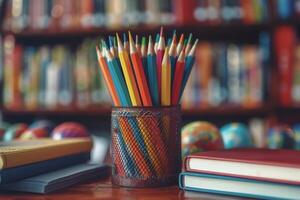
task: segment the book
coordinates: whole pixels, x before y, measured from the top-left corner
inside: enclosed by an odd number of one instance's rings
[[[282,150],[260,149],[233,149],[229,150],[211,151],[187,156],[185,163],[186,171],[212,174],[245,178],[291,184],[300,184],[300,162],[299,160],[300,152],[291,150]]]
[[[185,172],[180,174],[179,179],[179,186],[181,189],[200,192],[220,194],[227,195],[239,196],[251,198],[268,199],[298,199],[300,195],[300,185],[293,185],[277,183],[247,179],[238,178],[226,176],[208,174],[196,173],[191,173]]]
[[[110,168],[106,165],[100,164],[89,164],[80,164],[66,168],[44,174],[32,177],[15,182],[9,184],[1,185],[0,188],[1,190],[16,191],[25,192],[40,193],[44,194],[76,184],[80,182],[86,181],[92,179],[99,178],[105,176],[109,174],[108,169]]]
[[[3,184],[19,180],[25,178],[33,176],[52,171],[71,166],[77,164],[87,162],[89,159],[90,155],[89,151],[84,153],[70,155],[52,159],[34,163],[29,164],[11,168],[4,169],[0,170],[0,184]]]
[[[85,152],[89,152],[92,147],[92,142],[90,139],[82,138],[74,139],[57,140],[47,139],[40,139],[23,141],[19,140],[10,142],[4,142],[0,143],[0,169],[10,168],[32,163],[60,157],[73,154]]]
[[[292,27],[288,26],[282,26],[278,28],[277,28],[274,34],[274,43],[276,59],[276,64],[278,68],[278,90],[279,88],[278,96],[279,102],[284,106],[288,106],[292,104],[291,90],[292,86],[292,77],[293,59],[295,46],[296,34],[295,30]]]

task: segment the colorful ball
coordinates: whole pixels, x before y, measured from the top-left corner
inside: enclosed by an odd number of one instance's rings
[[[224,145],[219,131],[217,127],[214,125],[208,122],[202,121],[196,121],[198,122],[193,122],[186,125],[182,128],[181,136],[182,146],[182,156],[184,157],[190,154],[199,152],[212,150],[223,149]]]
[[[270,149],[290,149],[294,148],[294,134],[292,129],[287,126],[283,125],[277,125],[279,126],[275,126],[269,129],[267,139],[267,144]]]
[[[73,122],[65,122],[56,127],[52,132],[52,138],[58,140],[65,138],[83,137],[89,137],[88,131],[87,130],[84,126],[79,123]]]
[[[44,138],[48,136],[48,131],[44,129],[40,128],[30,128],[32,129],[28,129],[21,134],[20,139],[25,140],[31,139]]]
[[[19,138],[22,133],[28,128],[27,124],[23,123],[17,123],[19,124],[15,124],[8,128],[4,135],[3,140],[4,141],[10,141],[14,139]]]
[[[252,145],[252,139],[250,134],[247,128],[244,124],[240,123],[232,123],[225,125],[220,129],[224,144],[225,148],[228,149],[242,147],[251,147]]]
[[[38,120],[34,122],[29,126],[30,129],[35,128],[40,128],[44,129],[50,134],[53,129],[55,126],[55,125],[52,121],[46,120]]]
[[[294,149],[299,150],[300,150],[300,124],[296,124],[296,126],[295,124],[293,128],[294,134]]]

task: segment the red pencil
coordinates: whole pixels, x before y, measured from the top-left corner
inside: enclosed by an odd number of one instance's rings
[[[146,77],[144,71],[141,58],[138,53],[134,43],[130,31],[129,34],[129,41],[130,51],[130,55],[136,78],[142,100],[143,106],[152,106],[152,102]]]
[[[185,51],[186,50],[182,49],[177,61],[174,75],[174,79],[172,87],[172,96],[171,103],[172,105],[176,105],[179,103],[179,99],[181,88],[183,77],[185,65]]]
[[[162,66],[162,62],[164,54],[165,48],[165,40],[163,34],[163,29],[161,26],[160,37],[157,47],[157,53],[156,57],[157,69],[157,76],[158,84],[159,100],[161,97],[161,78]]]

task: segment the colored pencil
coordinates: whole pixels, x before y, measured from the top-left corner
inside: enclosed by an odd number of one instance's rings
[[[130,100],[126,85],[125,86],[125,81],[121,71],[116,60],[115,60],[110,52],[110,51],[107,50],[106,46],[103,46],[106,57],[110,72],[111,72],[112,76],[113,79],[117,89],[117,94],[118,92],[121,103],[122,106],[130,106],[132,105]]]
[[[102,55],[98,46],[96,46],[96,50],[98,61],[99,66],[102,73],[103,77],[108,89],[113,101],[114,106],[121,106],[120,101],[115,88],[112,78],[110,73],[105,59]]]
[[[191,72],[194,62],[195,58],[194,54],[195,54],[196,47],[198,42],[198,40],[197,38],[193,45],[189,53],[186,57],[186,61],[184,73],[181,89],[179,100],[180,98],[181,97],[183,92],[189,76]]]
[[[165,52],[162,63],[162,65],[161,70],[162,68],[161,75],[161,105],[165,106],[169,106],[171,102],[171,70],[170,59],[168,53],[168,47],[166,47]]]
[[[179,97],[181,90],[182,81],[184,72],[185,62],[185,50],[183,49],[180,54],[177,60],[175,72],[174,76],[174,80],[172,84],[173,84],[172,87],[172,105],[177,105],[179,102]]]
[[[148,46],[147,59],[147,68],[148,74],[147,72],[148,78],[152,101],[155,106],[159,106],[160,102],[158,91],[157,71],[156,64],[156,56],[154,50],[154,48],[151,36],[149,36]]]
[[[128,53],[129,51],[129,45],[128,40],[126,34],[127,33],[123,33],[123,36],[124,48]]]
[[[117,51],[116,53],[116,48],[114,46],[114,37],[110,36],[109,37],[109,46],[110,52],[114,58],[115,56],[116,58]]]
[[[160,36],[161,35],[157,34],[156,35],[154,46],[155,54],[157,53],[157,48]]]
[[[185,49],[185,55],[188,55],[190,50],[192,46],[192,33],[189,34],[191,35],[189,35]]]
[[[129,39],[130,53],[131,61],[133,65],[133,70],[134,68],[135,75],[139,89],[143,105],[144,106],[152,106],[152,102],[150,94],[148,85],[146,79],[146,78],[142,64],[142,61],[133,42],[133,41],[130,31],[129,33]]]
[[[178,44],[176,48],[176,54],[178,57],[184,45],[184,34],[181,34]]]
[[[136,82],[132,68],[129,58],[128,52],[125,50],[119,37],[118,34],[116,34],[118,50],[118,54],[120,62],[125,79],[128,89],[131,101],[133,106],[140,106],[142,105]]]
[[[141,46],[139,42],[139,38],[138,35],[136,35],[135,40],[135,46],[138,53],[141,58]]]
[[[172,39],[172,41],[170,45],[169,52],[170,59],[171,65],[171,84],[173,84],[174,75],[176,66],[176,44],[177,46],[176,41],[176,32],[174,32]]]
[[[141,48],[141,54],[142,62],[144,70],[146,77],[148,77],[147,62],[147,53],[146,38],[144,37],[142,37]],[[150,84],[148,81],[148,85]]]
[[[156,60],[157,70],[158,84],[159,98],[161,98],[161,87],[162,67],[162,61],[164,56],[165,50],[165,40],[163,34],[163,28],[161,28],[159,41],[157,47]]]

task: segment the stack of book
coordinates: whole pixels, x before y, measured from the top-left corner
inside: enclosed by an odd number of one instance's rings
[[[248,197],[252,198],[273,199],[299,199],[300,193],[300,164],[299,160],[300,152],[291,150],[250,149],[234,149],[230,150],[225,150],[205,152],[188,156],[185,161],[185,172],[181,173],[179,179],[179,184],[180,188],[189,191],[194,191]]]
[[[89,139],[68,139],[64,140],[38,139],[39,140],[18,141],[14,141],[6,143],[0,143],[0,190],[8,190],[41,193],[47,193],[71,185],[88,178],[98,177],[103,174],[103,171],[106,166],[97,164],[93,165],[86,164],[89,160],[92,146],[92,141]]]

